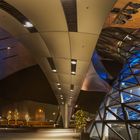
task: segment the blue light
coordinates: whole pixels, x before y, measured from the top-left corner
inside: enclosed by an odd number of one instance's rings
[[[122,82],[121,85],[124,86],[125,86],[125,82]]]
[[[140,111],[140,105],[136,105],[136,109]]]
[[[106,81],[109,79],[110,79],[110,77],[108,73],[102,63],[99,56],[96,51],[95,51],[92,57],[92,61],[95,69],[96,69],[96,71],[100,78]]]
[[[105,80],[108,79],[108,75],[105,73],[99,73],[99,76],[103,79]]]

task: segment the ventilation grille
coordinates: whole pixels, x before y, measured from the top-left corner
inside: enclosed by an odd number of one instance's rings
[[[76,0],[61,0],[64,11],[66,17],[68,28],[68,30],[73,32],[77,32],[77,13]]]

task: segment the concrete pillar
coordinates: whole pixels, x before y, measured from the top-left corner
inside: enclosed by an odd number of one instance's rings
[[[65,103],[64,108],[64,128],[68,128],[69,126],[69,116],[68,109],[68,105],[69,104]]]
[[[60,109],[63,121],[63,124],[64,128],[68,128],[69,126],[70,121],[71,117],[72,110],[72,106],[69,106],[68,103],[63,104],[65,105],[60,105]]]

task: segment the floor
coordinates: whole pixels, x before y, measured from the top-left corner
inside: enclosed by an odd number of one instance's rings
[[[22,128],[24,129],[14,128],[1,128],[0,131],[0,140],[80,140],[80,134],[75,132],[73,129],[30,129]]]

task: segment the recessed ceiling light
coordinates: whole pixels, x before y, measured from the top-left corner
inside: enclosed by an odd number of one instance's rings
[[[58,86],[60,86],[60,83],[57,83]]]
[[[29,27],[33,27],[33,24],[31,22],[27,21],[26,21],[24,25],[24,27],[31,28]]]
[[[75,75],[76,73],[76,66],[77,60],[73,59],[71,59],[71,74]]]
[[[7,112],[10,114],[13,112],[10,110]]]
[[[72,97],[69,98],[72,99]]]
[[[123,82],[120,84],[123,86],[126,84]]]
[[[51,114],[55,116],[57,114],[54,112]]]
[[[78,62],[75,60],[71,60],[71,64],[75,64],[74,65]]]
[[[44,111],[42,109],[38,109],[39,114],[40,113]]]
[[[7,50],[10,50],[11,48],[12,47],[7,47]]]
[[[130,92],[131,93],[134,91],[131,89]]]
[[[61,90],[61,87],[57,88],[60,90]]]
[[[72,92],[74,90],[71,89],[70,91]]]
[[[52,69],[53,72],[57,72],[56,69]]]
[[[75,108],[78,108],[78,105],[75,105]]]
[[[60,95],[60,97],[63,97],[63,95]]]
[[[52,57],[47,57],[48,62],[51,68],[52,72],[57,72],[54,62]]]
[[[63,100],[63,98],[60,99]]]
[[[61,103],[64,104],[64,102]]]
[[[77,73],[73,71],[70,73],[74,75]]]
[[[122,47],[120,46],[124,43],[122,41],[118,41],[117,44],[118,47]]]

